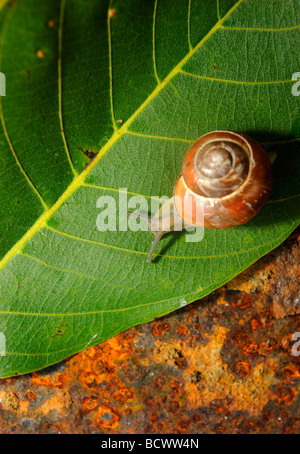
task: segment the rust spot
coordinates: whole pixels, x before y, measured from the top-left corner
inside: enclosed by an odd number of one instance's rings
[[[276,394],[278,401],[279,405],[288,405],[291,403],[295,396],[295,391],[293,388],[282,386],[280,386],[276,388]]]
[[[265,308],[261,310],[260,315],[260,319],[263,326],[266,327],[272,323],[273,319],[273,315],[270,309],[271,308]]]
[[[246,332],[239,330],[232,333],[231,338],[232,340],[238,344],[242,344],[247,341],[248,337],[246,333]]]
[[[253,331],[258,331],[260,329],[261,325],[261,323],[259,319],[257,318],[253,318],[251,321],[251,327]]]
[[[160,320],[156,321],[154,326],[152,329],[152,333],[156,336],[162,337],[164,334],[170,330],[170,325],[164,321]]]
[[[178,425],[178,429],[179,429],[178,433],[185,433],[189,428],[191,424],[191,422],[187,419],[179,421]]]
[[[111,374],[115,372],[115,367],[107,362],[104,361],[100,359],[98,360],[96,360],[94,364],[94,371],[98,374]]]
[[[245,377],[249,375],[250,371],[251,368],[249,363],[245,361],[238,361],[235,366],[234,369],[237,375],[242,376],[240,377]]]
[[[202,378],[201,376],[201,372],[196,370],[192,372],[191,377],[190,379],[192,383],[196,383],[200,382]]]
[[[40,432],[42,434],[59,434],[63,433],[63,431],[61,427],[57,424],[47,423],[41,427]]]
[[[294,379],[295,378],[300,378],[300,364],[298,365],[291,364],[283,368],[283,375],[288,378]]]
[[[224,414],[229,414],[228,407],[229,403],[233,400],[231,399],[223,399],[219,398],[221,399],[216,399],[212,401],[211,400],[210,407],[213,408],[215,412]]]
[[[213,433],[220,434],[224,434],[226,433],[226,429],[225,425],[221,424],[218,424],[214,426],[214,430]]]
[[[163,376],[158,376],[153,382],[155,388],[160,389],[162,388],[165,383],[165,377]]]
[[[97,416],[97,422],[100,427],[104,429],[109,429],[107,428],[113,429],[117,427],[119,422],[120,417],[110,408],[108,407],[103,406],[98,409]]]
[[[283,432],[285,434],[299,434],[300,430],[300,418],[290,418],[285,426],[285,428]]]
[[[189,331],[185,325],[179,325],[177,329],[177,334],[182,337],[184,337],[188,336],[189,332]]]
[[[245,423],[243,428],[243,432],[246,433],[256,433],[259,429],[259,425],[257,421],[253,418],[249,418]]]
[[[180,394],[181,394],[181,385],[178,381],[174,380],[172,380],[170,384],[171,388],[171,396],[175,397],[176,396]]]
[[[32,400],[36,399],[36,394],[33,390],[29,390],[25,393],[25,397],[30,401],[34,401]]]
[[[252,303],[252,299],[249,295],[245,294],[240,294],[242,295],[237,296],[237,298],[233,299],[231,303],[233,307],[243,310],[250,308]]]
[[[98,407],[98,401],[96,397],[92,396],[88,396],[83,399],[82,406],[82,412],[84,413],[88,413],[94,410]]]
[[[262,342],[259,347],[259,351],[258,349],[259,354],[265,356],[269,356],[272,351],[276,348],[276,341],[275,343],[274,339],[269,339],[265,342]]]
[[[174,360],[174,363],[178,368],[183,369],[188,367],[187,359],[180,353],[178,353],[178,357]]]
[[[258,353],[258,346],[255,344],[248,344],[244,346],[243,351],[244,354],[252,356]]]
[[[180,406],[179,402],[178,402],[174,400],[170,402],[168,408],[171,413],[175,413],[179,410]]]

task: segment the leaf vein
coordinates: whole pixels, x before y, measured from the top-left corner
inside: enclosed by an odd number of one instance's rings
[[[292,83],[294,83],[294,81],[290,79],[286,80],[276,81],[242,81],[225,79],[217,78],[201,75],[194,74],[183,70],[178,71],[187,76],[196,78],[220,82],[228,83],[232,84],[249,85],[266,85]]]
[[[287,31],[296,30],[300,28],[300,26],[295,26],[283,28],[266,28],[246,27],[233,27],[223,26],[222,24],[221,28],[227,30],[247,31],[254,31],[273,32],[278,32]]]
[[[63,31],[63,26],[65,13],[66,1],[68,0],[61,0],[60,14],[58,32],[58,59],[57,57],[58,65],[58,94],[59,114],[59,118],[61,134],[68,160],[71,169],[75,177],[78,175],[73,165],[73,164],[69,148],[66,139],[64,128],[62,109],[62,53]]]
[[[103,282],[108,285],[114,288],[120,288],[124,289],[124,287],[123,287],[119,285],[115,285],[108,281],[102,278],[98,278],[94,276],[87,274],[86,274],[73,270],[61,268],[57,266],[48,263],[22,251],[18,251],[18,254],[27,258],[32,259],[40,263],[46,267],[48,267],[64,273],[68,273],[73,274],[96,281]],[[130,288],[126,288],[126,289],[130,290]]]
[[[156,60],[156,22],[157,8],[158,0],[155,0],[154,7],[153,19],[152,36],[153,56],[153,64],[155,77],[159,85],[161,82],[159,78],[157,73]]]
[[[110,0],[108,8],[107,17],[107,22],[108,44],[109,67],[110,95],[110,106],[112,121],[114,132],[116,132],[118,128],[117,128],[114,116],[113,95],[113,79],[112,58],[112,49],[111,28],[111,17],[110,13],[112,6],[113,0]]]

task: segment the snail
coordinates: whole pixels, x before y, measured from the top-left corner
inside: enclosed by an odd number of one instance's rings
[[[268,155],[261,145],[246,135],[230,131],[224,131],[220,130],[207,133],[196,140],[187,151],[183,160],[182,171],[177,180],[172,198],[163,204],[159,211],[147,220],[151,231],[155,236],[147,258],[146,263],[150,263],[152,255],[158,242],[165,233],[190,226],[217,229],[223,229],[245,224],[258,213],[268,198],[272,187],[272,180],[271,165]]]

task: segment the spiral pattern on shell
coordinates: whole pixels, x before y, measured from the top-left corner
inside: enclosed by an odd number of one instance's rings
[[[245,135],[229,131],[215,131],[206,134],[195,141],[186,153],[183,161],[182,172],[176,184],[174,192],[176,209],[181,217],[187,224],[212,228],[227,228],[246,223],[261,209],[269,196],[272,185],[272,177],[270,161],[266,152],[259,143]]]

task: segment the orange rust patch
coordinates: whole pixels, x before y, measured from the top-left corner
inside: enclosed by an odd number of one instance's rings
[[[50,412],[54,410],[59,414],[63,415],[67,409],[71,406],[72,402],[72,400],[69,392],[65,391],[58,390],[55,396],[48,398],[45,403],[40,406],[38,412],[44,415],[46,415],[50,413]]]
[[[277,383],[274,373],[274,364],[259,365],[251,370],[249,365],[246,361],[237,363],[236,370],[232,371],[227,364],[223,362],[221,355],[221,351],[228,332],[227,328],[221,327],[216,327],[208,344],[204,346],[190,348],[182,342],[177,341],[171,345],[160,341],[156,341],[156,349],[154,357],[157,362],[165,364],[174,364],[179,352],[185,358],[187,367],[184,371],[185,378],[185,391],[187,394],[186,400],[190,408],[195,408],[208,405],[216,399],[222,399],[224,395],[229,395],[232,399],[227,408],[231,410],[236,409],[244,409],[251,408],[254,413],[261,411],[269,399],[270,394],[269,389],[270,384]],[[196,370],[201,378],[198,382],[187,378],[194,375]]]
[[[296,394],[296,392],[294,388],[283,386],[278,386],[276,389],[276,396],[278,400],[279,405],[290,405],[294,399]]]
[[[248,309],[251,305],[253,300],[252,299],[248,294],[242,294],[239,298],[235,299],[232,300],[232,306],[242,310]]]
[[[88,413],[94,410],[98,407],[98,400],[96,397],[92,396],[87,396],[89,397],[84,398],[82,404],[82,412],[84,413]]]
[[[186,326],[182,325],[179,325],[177,329],[177,334],[182,337],[184,337],[188,336],[189,332],[189,331]]]
[[[63,373],[58,372],[52,375],[42,375],[38,372],[32,373],[31,376],[31,385],[39,387],[44,386],[50,388],[61,388],[67,384],[72,380],[73,376],[72,371],[68,371]]]
[[[34,391],[30,390],[29,390],[25,393],[25,397],[30,401],[34,401],[32,400],[36,399],[36,393]]]
[[[159,320],[155,322],[153,327],[152,329],[152,333],[156,336],[161,337],[167,332],[170,330],[170,325],[166,322],[162,320]]]
[[[288,378],[294,379],[296,378],[300,378],[300,364],[296,365],[292,364],[283,368],[283,375]]]
[[[0,408],[7,411],[15,411],[22,412],[27,410],[29,403],[28,401],[21,400],[16,393],[15,393],[11,391],[5,392],[7,391],[0,391]]]
[[[120,419],[119,415],[116,414],[112,409],[108,407],[103,406],[98,409],[97,416],[97,423],[101,428],[106,429],[113,429],[117,427]]]

